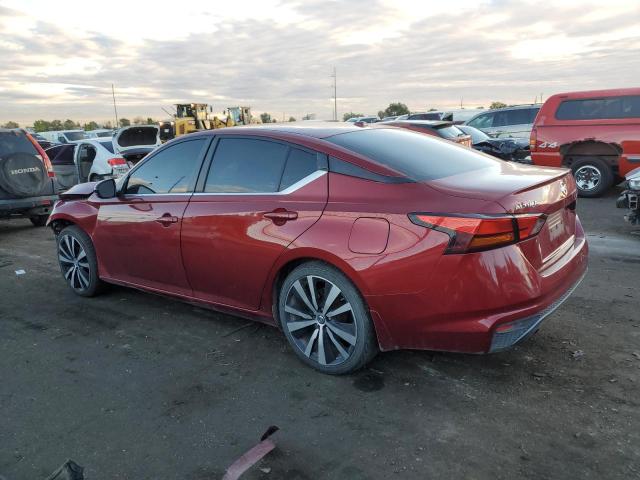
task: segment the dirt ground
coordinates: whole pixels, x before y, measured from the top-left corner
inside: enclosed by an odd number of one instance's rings
[[[538,333],[510,352],[483,356],[408,351],[380,354],[368,369],[351,376],[333,377],[319,374],[299,363],[277,330],[154,295],[117,287],[94,299],[77,298],[63,283],[55,257],[53,235],[47,228],[33,228],[28,221],[0,222],[0,479],[44,479],[69,457],[85,467],[86,479],[219,479],[233,461],[253,446],[270,424],[281,428],[272,438],[278,447],[241,478],[246,479],[350,479],[387,478],[446,479],[640,479],[640,239],[623,220],[613,192],[604,199],[580,199],[578,209],[591,241],[590,271],[582,284],[561,308],[547,319]]]

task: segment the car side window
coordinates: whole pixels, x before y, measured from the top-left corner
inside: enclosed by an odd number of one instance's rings
[[[265,140],[242,138],[221,138],[218,143],[205,184],[204,192],[209,193],[270,193],[278,191],[286,161],[289,147],[283,144]]]
[[[297,148],[292,148],[291,147],[280,183],[279,191],[284,190],[314,172],[318,169],[317,161],[317,157],[315,153],[311,153]]]
[[[488,128],[492,127],[494,113],[489,113],[478,116],[467,124],[471,126],[479,129]]]
[[[201,162],[202,152],[207,139],[202,138],[178,143],[163,149],[151,157],[132,172],[127,181],[125,194],[154,194],[187,193],[192,192],[197,174]]]

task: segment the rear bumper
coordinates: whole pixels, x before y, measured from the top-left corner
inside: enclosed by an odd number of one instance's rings
[[[489,352],[492,353],[507,350],[536,332],[544,319],[564,303],[583,280],[586,273],[566,292],[559,298],[551,304],[539,312],[531,316],[502,325],[494,331]]]
[[[475,254],[457,255],[446,255],[428,271],[415,272],[430,286],[417,292],[391,295],[367,295],[366,298],[376,325],[381,350],[408,349],[440,350],[468,353],[486,353],[505,349],[520,341],[537,329],[540,323],[568,298],[586,273],[588,260],[588,244],[578,219],[573,244],[541,270],[534,268],[517,245]],[[496,332],[512,332],[510,338],[505,335],[496,338]]]
[[[48,196],[32,197],[20,199],[6,199],[0,200],[0,217],[27,216],[45,215],[50,213],[56,201],[59,199],[57,195],[50,195]]]

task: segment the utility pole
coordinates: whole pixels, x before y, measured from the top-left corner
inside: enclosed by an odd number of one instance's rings
[[[119,126],[118,120],[118,116],[116,104],[115,95],[114,84],[112,84],[112,92],[114,108],[115,116],[115,128],[118,128]]]
[[[336,69],[334,65],[333,70],[333,74],[330,76],[333,78],[334,82],[333,86],[334,92],[334,120],[336,121],[338,120],[337,111],[337,78]]]

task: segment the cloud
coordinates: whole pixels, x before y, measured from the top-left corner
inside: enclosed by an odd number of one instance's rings
[[[69,28],[66,22],[30,17],[28,27],[18,31],[14,12],[7,16],[0,7],[0,21],[9,27],[0,30],[0,46],[6,45],[0,79],[1,122],[12,119],[27,123],[37,118],[109,119],[112,111],[111,84],[115,83],[120,115],[164,117],[161,108],[175,102],[196,101],[211,103],[217,111],[233,105],[251,105],[256,112],[268,111],[277,117],[315,113],[321,118],[332,117],[332,67],[337,67],[339,110],[375,113],[393,101],[406,102],[412,110],[453,106],[462,101],[471,108],[499,99],[510,103],[533,101],[537,95],[583,89],[633,86],[640,67],[640,34],[633,20],[640,17],[640,7],[636,2],[582,5],[568,1],[554,7],[554,16],[546,15],[540,3],[504,1],[460,3],[460,9],[434,9],[384,0],[326,1],[299,1],[276,5],[258,15],[232,10],[230,16],[204,11],[170,19],[164,35],[113,35],[110,23],[89,22],[85,29]]]

